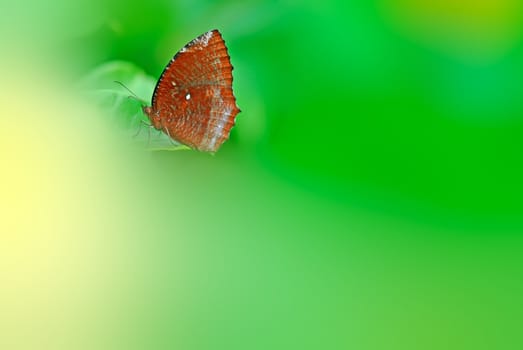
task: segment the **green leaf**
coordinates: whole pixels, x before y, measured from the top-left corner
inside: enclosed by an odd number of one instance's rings
[[[109,117],[109,121],[135,141],[152,150],[186,150],[190,148],[171,139],[164,133],[153,128],[149,120],[142,110],[142,105],[149,105],[147,96],[152,96],[155,85],[156,79],[148,75],[140,68],[130,62],[120,61],[112,61],[97,67],[79,81],[79,86],[92,103],[100,107]],[[126,89],[117,82],[126,86],[133,94]]]

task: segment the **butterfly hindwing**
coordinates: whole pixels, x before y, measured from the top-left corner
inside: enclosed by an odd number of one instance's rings
[[[162,74],[156,87],[153,97],[152,110],[160,118],[161,129],[174,139],[202,151],[216,151],[229,136],[230,130],[234,124],[234,118],[239,111],[232,90],[232,67],[225,43],[221,35],[216,29],[206,33],[191,41],[175,55]]]

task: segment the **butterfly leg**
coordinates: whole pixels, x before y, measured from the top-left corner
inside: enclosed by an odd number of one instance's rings
[[[133,138],[137,137],[140,133],[141,131],[142,125],[144,125],[150,128],[153,127],[152,125],[148,123],[143,120],[140,120],[140,123],[137,131],[133,136]]]
[[[151,128],[155,127],[151,124],[150,124],[143,120],[140,120],[140,123],[137,132],[131,137],[135,138],[140,134],[142,127],[142,125],[145,125],[147,127],[148,131],[146,147],[149,147],[151,138]]]
[[[153,125],[150,125],[146,123],[144,122],[147,126],[148,125],[148,134],[147,143],[146,147],[148,148],[150,147],[151,137],[151,128],[153,128]]]
[[[174,146],[179,146],[179,144],[175,143],[172,137],[169,132],[169,131],[166,127],[164,128],[166,135],[167,133],[170,143]]]

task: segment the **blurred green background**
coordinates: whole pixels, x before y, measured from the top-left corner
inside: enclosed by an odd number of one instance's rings
[[[523,7],[519,0],[227,1],[37,1],[0,2],[0,76],[0,349],[523,349],[523,200],[521,153],[523,149]],[[130,136],[141,113],[140,104],[111,82],[116,77],[148,101],[157,78],[176,51],[199,34],[216,27],[223,33],[234,67],[234,88],[241,111],[230,139],[215,156],[191,151],[151,151]]]

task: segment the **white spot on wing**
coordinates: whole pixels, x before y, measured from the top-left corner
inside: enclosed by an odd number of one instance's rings
[[[216,86],[213,89],[213,96],[214,100],[219,100],[217,101],[222,102],[222,98],[221,94],[220,87]],[[214,108],[214,104],[213,107],[210,109],[213,110]]]
[[[211,38],[214,32],[210,31],[198,38],[199,43],[200,43],[205,47],[207,46],[209,41]]]
[[[193,40],[181,49],[180,49],[178,53],[184,53],[188,51],[189,47],[194,50],[200,50],[204,49],[201,47],[207,47],[209,43],[209,41],[212,37],[213,35],[213,31],[209,31]]]
[[[185,97],[186,100],[190,100],[191,96],[190,93],[187,93]]]

